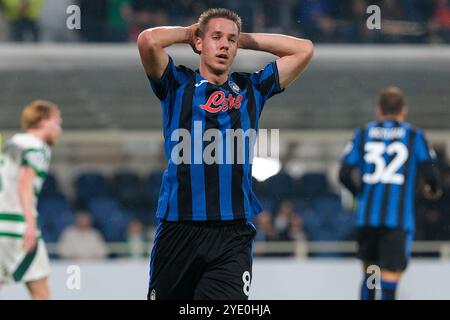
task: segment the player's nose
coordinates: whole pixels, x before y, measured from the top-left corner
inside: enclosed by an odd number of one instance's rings
[[[229,50],[229,44],[227,40],[222,38],[223,39],[219,42],[219,46],[220,50]]]

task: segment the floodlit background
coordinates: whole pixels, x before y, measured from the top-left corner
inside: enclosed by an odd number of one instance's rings
[[[150,252],[156,223],[154,216],[162,173],[166,163],[162,147],[162,119],[159,102],[151,91],[140,63],[135,40],[140,31],[151,26],[192,24],[204,9],[211,7],[227,7],[237,11],[244,20],[243,32],[277,32],[310,39],[315,43],[315,58],[305,74],[283,93],[270,100],[263,111],[260,128],[280,130],[280,159],[257,158],[254,164],[254,188],[265,210],[254,222],[258,228],[251,299],[356,299],[362,270],[355,258],[353,199],[337,183],[337,173],[340,154],[354,129],[373,119],[376,94],[385,86],[394,85],[401,87],[407,95],[411,123],[425,129],[439,156],[439,167],[445,187],[444,198],[432,203],[423,199],[419,181],[417,191],[417,231],[411,264],[400,287],[399,299],[450,299],[448,280],[444,281],[450,263],[450,46],[450,1],[284,0],[280,1],[196,0],[159,1],[129,0],[0,0],[0,132],[5,140],[20,129],[19,116],[23,105],[36,98],[48,99],[60,105],[64,121],[64,134],[54,150],[50,175],[45,184],[39,203],[40,223],[52,260],[51,285],[55,299],[144,299],[146,295]],[[275,58],[269,54],[240,51],[234,65],[235,70],[254,72]],[[168,49],[176,63],[196,68],[199,60],[187,45]],[[381,30],[368,30],[366,8],[374,3],[381,9]],[[0,299],[27,299],[23,286],[13,285],[0,289]],[[75,11],[65,12],[73,3],[80,8],[81,30],[69,30],[65,24]],[[75,288],[70,284],[77,272],[68,266],[78,266],[81,276],[81,288]]]

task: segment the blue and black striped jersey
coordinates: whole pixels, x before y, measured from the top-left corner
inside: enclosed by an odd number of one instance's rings
[[[252,190],[252,168],[251,161],[254,139],[244,139],[242,154],[237,149],[236,144],[229,144],[229,130],[240,130],[245,133],[249,130],[258,130],[258,122],[265,102],[272,96],[281,92],[276,63],[272,62],[259,72],[251,73],[231,73],[224,85],[211,84],[198,73],[184,66],[176,66],[170,56],[169,61],[161,79],[157,82],[149,78],[153,91],[160,100],[163,114],[164,145],[168,166],[163,175],[156,217],[168,221],[213,221],[247,219],[261,211],[261,207]],[[215,146],[215,162],[205,160],[204,155],[218,142],[222,143]],[[217,133],[208,135],[212,128]],[[237,157],[241,154],[241,162]]]
[[[387,121],[383,122],[371,122],[364,127],[356,130],[352,142],[347,146],[341,161],[344,164],[359,168],[363,189],[357,196],[357,225],[362,226],[399,228],[409,231],[415,231],[415,218],[414,197],[417,172],[420,163],[435,162],[436,158],[435,152],[428,144],[422,130],[413,128],[410,124],[404,122]]]

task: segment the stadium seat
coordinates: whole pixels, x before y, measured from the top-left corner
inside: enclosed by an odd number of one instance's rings
[[[257,179],[253,178],[252,179],[252,188],[254,192],[258,198],[268,197],[269,196],[267,188],[267,183],[266,185],[265,181],[258,181]]]
[[[322,173],[306,173],[300,178],[300,182],[303,196],[309,199],[312,199],[321,195],[328,193],[328,188],[329,190],[327,176]]]
[[[125,237],[127,225],[130,219],[130,215],[122,208],[116,199],[110,197],[94,198],[88,204],[88,208],[92,215],[94,224],[103,234],[105,241],[112,242],[123,241]]]
[[[59,187],[59,184],[57,180],[55,175],[51,173],[49,173],[46,177],[46,178],[43,184],[40,194],[41,197],[64,197],[64,196]]]
[[[258,200],[261,205],[263,209],[263,210],[273,213],[275,209],[275,205],[274,200],[272,197],[268,197],[267,196],[263,197],[258,197]]]
[[[122,206],[127,209],[135,211],[141,209],[142,205],[142,193],[141,182],[138,174],[132,171],[121,171],[114,174],[112,181],[113,182],[112,189],[114,194]]]
[[[151,210],[147,207],[143,207],[138,210],[132,210],[128,211],[130,215],[130,219],[131,218],[137,219],[146,226],[156,226],[158,223],[158,219],[156,219],[156,217],[155,210]]]
[[[301,214],[306,211],[310,208],[310,203],[300,196],[296,196],[292,201],[294,205],[295,211]]]
[[[62,197],[41,197],[38,204],[38,223],[41,229],[44,240],[52,243],[57,241],[63,230],[74,222],[74,215],[68,202]]]
[[[95,172],[90,172],[81,174],[77,177],[75,182],[78,204],[80,207],[85,208],[90,201],[95,198],[109,196],[110,192],[109,192],[106,180],[102,174]]]
[[[157,206],[160,189],[162,181],[163,171],[159,170],[156,170],[151,172],[146,180],[146,189],[145,187],[146,192],[145,196],[146,204],[147,207],[154,212],[156,211],[156,206]]]
[[[340,196],[335,194],[325,194],[315,198],[312,204],[313,209],[319,214],[323,217],[335,217],[340,212],[342,208]]]
[[[287,199],[292,198],[293,194],[293,184],[294,180],[289,174],[284,171],[280,171],[279,173],[271,177],[264,182],[268,191],[274,199],[274,200],[278,202]]]
[[[315,211],[309,208],[302,212],[301,216],[303,221],[304,227],[304,229],[307,235],[309,241],[317,241],[321,240],[321,236],[320,233],[322,226],[322,220],[318,214],[317,215]]]
[[[341,210],[338,215],[337,222],[337,231],[338,239],[342,241],[346,241],[355,240],[356,238],[356,219],[357,215],[352,212]]]

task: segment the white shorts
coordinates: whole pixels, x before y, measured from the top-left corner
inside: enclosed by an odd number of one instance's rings
[[[17,282],[30,282],[42,279],[48,277],[50,272],[50,267],[48,255],[44,242],[41,238],[37,242],[37,247],[32,252],[26,253],[23,249],[23,239],[19,238],[0,237],[0,283]]]

